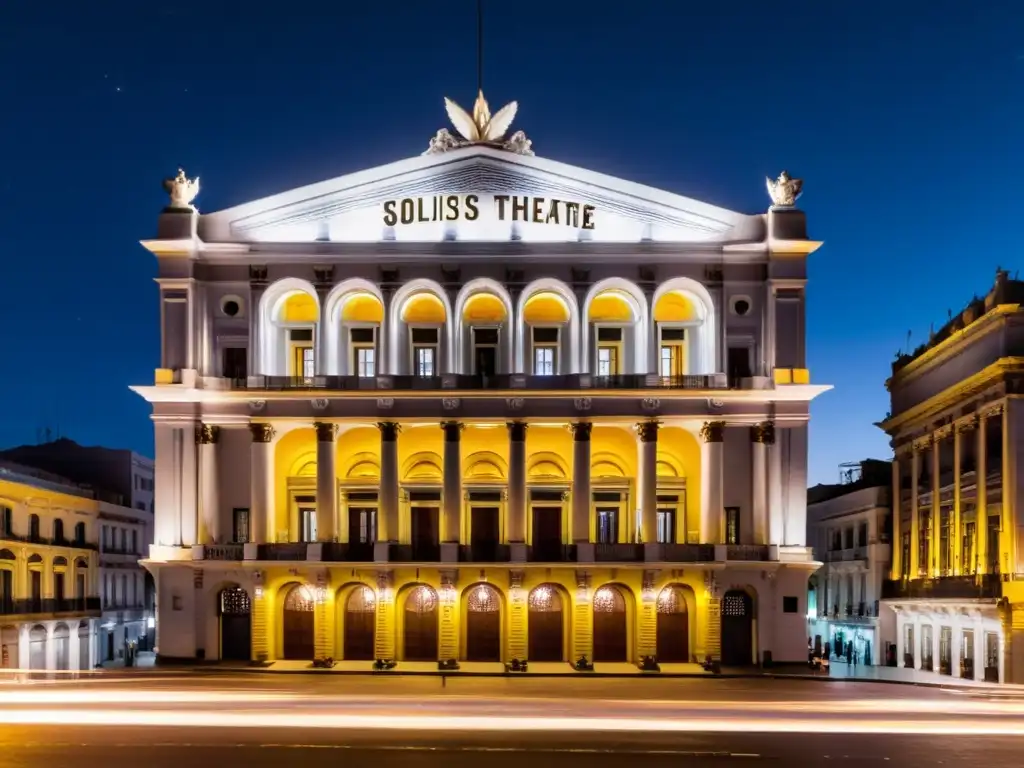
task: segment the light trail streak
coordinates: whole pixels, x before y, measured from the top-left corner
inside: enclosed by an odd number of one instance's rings
[[[105,710],[9,709],[0,711],[0,722],[8,725],[125,726],[316,729],[396,731],[463,732],[501,731],[530,732],[575,732],[691,733],[696,732],[792,733],[847,733],[893,735],[980,736],[1024,736],[1024,723],[1016,721],[969,720],[954,718],[938,721],[884,721],[880,720],[811,718],[783,720],[770,718],[722,718],[648,719],[597,717],[530,717],[445,715],[439,716],[364,715],[310,712],[279,711],[271,713],[246,712]]]

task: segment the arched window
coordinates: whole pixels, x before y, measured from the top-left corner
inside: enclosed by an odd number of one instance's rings
[[[29,520],[29,540],[33,542],[39,542],[40,538],[40,520],[38,514],[31,514]]]
[[[79,521],[75,526],[75,544],[80,546],[86,544],[86,530],[85,523]]]
[[[55,519],[53,525],[53,539],[55,544],[60,544],[64,543],[64,522],[60,519]]]

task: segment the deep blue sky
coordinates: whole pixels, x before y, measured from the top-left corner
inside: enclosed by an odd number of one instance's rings
[[[516,127],[526,130],[539,154],[747,212],[765,210],[764,176],[786,168],[803,179],[811,234],[826,245],[811,257],[808,322],[811,379],[836,386],[813,406],[810,479],[834,482],[839,462],[889,454],[885,436],[871,425],[889,409],[884,384],[890,362],[912,328],[915,345],[991,281],[996,265],[1017,269],[1024,169],[1024,6],[1019,1],[889,0],[885,2],[632,0],[577,3],[486,0],[485,90],[492,106],[519,100]],[[418,154],[445,120],[442,95],[470,106],[475,90],[475,5],[472,0],[290,3],[106,0],[94,3],[13,1],[0,4],[0,245],[5,287],[0,305],[1,398],[0,446],[32,440],[47,425],[83,442],[153,451],[147,405],[126,387],[150,382],[159,357],[154,259],[136,243],[154,234],[157,215],[166,198],[159,183],[180,164],[204,180],[199,208],[210,211],[295,186]]]

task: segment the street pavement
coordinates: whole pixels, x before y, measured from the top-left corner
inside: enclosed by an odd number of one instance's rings
[[[0,678],[0,750],[5,766],[62,768],[118,760],[160,768],[255,768],[296,764],[428,768],[522,768],[524,763],[562,768],[619,768],[643,759],[645,768],[773,764],[808,768],[861,765],[1018,767],[1024,763],[1024,696],[863,683],[741,679],[468,679],[294,676],[237,674],[183,675],[152,673],[104,674],[73,681],[26,681],[22,678]]]

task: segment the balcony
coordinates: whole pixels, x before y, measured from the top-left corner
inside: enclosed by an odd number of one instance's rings
[[[528,562],[574,563],[577,562],[577,549],[576,545],[564,545],[557,543],[553,544],[534,544],[528,548],[527,558]]]
[[[227,561],[242,560],[244,544],[222,544],[220,545],[203,545],[202,559],[206,560]]]
[[[17,542],[23,544],[31,544],[43,546],[49,546],[62,547],[94,551],[99,548],[96,544],[84,541],[76,540],[70,540],[63,537],[55,539],[41,536],[23,535],[14,534],[13,532],[0,533],[0,547],[5,542]]]
[[[303,542],[296,543],[282,543],[264,544],[258,545],[258,559],[269,561],[305,561],[307,554],[307,543]]]
[[[767,561],[769,558],[769,549],[768,545],[738,545],[732,544],[726,546],[726,556],[728,561]]]
[[[594,562],[644,562],[644,548],[642,544],[600,543],[594,545]]]
[[[892,581],[887,579],[882,586],[882,598],[890,600],[926,600],[930,599],[949,600],[994,599],[1001,597],[1001,578],[999,574],[985,574],[976,576],[963,576]]]
[[[388,561],[396,563],[435,563],[441,561],[441,548],[439,544],[427,543],[419,543],[415,544],[390,544],[388,550]]]
[[[529,390],[545,391],[560,390],[704,390],[729,388],[726,374],[683,375],[666,377],[653,374],[628,374],[612,376],[597,376],[590,374],[574,374],[543,376],[518,374],[503,374],[493,376],[447,374],[438,376],[382,375],[373,377],[335,376],[296,377],[288,376],[253,376],[243,379],[227,379],[229,390],[284,391],[311,391],[315,390],[385,392],[448,390],[476,391]]]
[[[507,563],[511,561],[511,545],[492,543],[482,544],[478,543],[470,546],[459,546],[458,551],[459,562],[476,563]]]
[[[321,560],[325,562],[372,562],[374,558],[374,543],[358,542],[347,543],[333,542],[327,542],[322,545]]]
[[[673,563],[684,563],[711,562],[715,561],[715,544],[697,544],[663,543],[659,546],[661,550],[661,561]]]
[[[6,616],[21,615],[47,615],[84,614],[99,615],[101,607],[99,597],[87,597],[85,598],[65,598],[61,599],[49,598],[0,599],[0,615]]]

